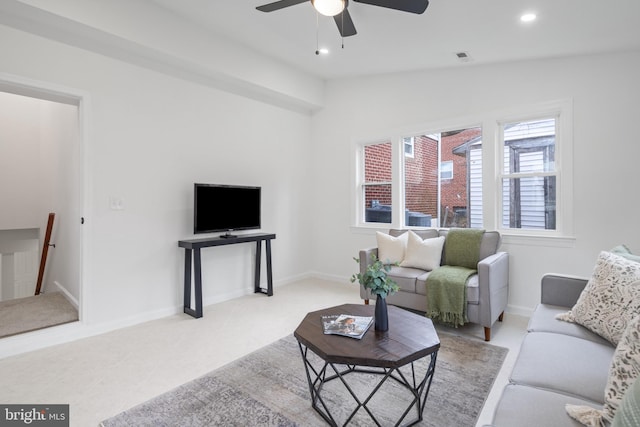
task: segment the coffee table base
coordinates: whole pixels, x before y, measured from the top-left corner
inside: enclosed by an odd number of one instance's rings
[[[332,426],[338,426],[337,422],[332,415],[327,401],[323,397],[323,386],[332,380],[339,380],[355,401],[357,405],[342,425],[347,426],[362,408],[377,426],[382,425],[371,410],[367,407],[373,397],[388,380],[393,380],[411,392],[413,398],[394,426],[411,426],[423,420],[423,413],[436,365],[437,350],[430,354],[431,359],[424,375],[421,379],[416,377],[416,370],[412,361],[410,365],[410,374],[403,373],[399,368],[385,368],[338,364],[328,362],[316,355],[323,362],[321,367],[317,368],[310,361],[308,348],[299,342],[299,346],[307,377],[311,396],[312,407]],[[379,374],[381,378],[368,395],[361,401],[347,381],[349,374],[359,374]],[[416,418],[403,424],[413,407],[416,411]]]

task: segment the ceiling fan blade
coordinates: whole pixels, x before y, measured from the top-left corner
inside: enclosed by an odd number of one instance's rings
[[[429,0],[353,0],[353,1],[366,4],[387,8],[418,14],[422,14],[427,8],[429,4]]]
[[[334,16],[335,21],[339,31],[342,37],[347,37],[352,36],[357,34],[354,24],[350,15],[347,8],[345,8],[342,13]]]
[[[280,0],[275,2],[256,7],[257,10],[264,12],[270,12],[274,11],[291,6],[292,6],[309,1],[310,0]]]

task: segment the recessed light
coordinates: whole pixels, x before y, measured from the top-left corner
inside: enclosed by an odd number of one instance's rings
[[[521,14],[520,20],[523,22],[532,22],[532,21],[536,20],[537,16],[536,14],[532,13],[526,13],[522,15]]]
[[[320,48],[316,51],[316,55],[322,54],[325,55],[329,53],[329,50],[326,48]]]

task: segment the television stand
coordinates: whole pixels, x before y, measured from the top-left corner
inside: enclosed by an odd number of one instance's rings
[[[201,250],[203,248],[251,242],[256,242],[254,292],[273,296],[271,249],[271,240],[276,238],[276,234],[258,233],[254,234],[236,235],[237,236],[225,235],[209,238],[182,240],[178,242],[179,247],[185,248],[184,279],[184,313],[191,315],[195,318],[203,317],[202,298]],[[261,262],[261,253],[262,241],[265,241],[266,251],[267,275],[267,289],[261,288],[260,284]],[[193,257],[195,309],[191,308],[191,293],[192,281],[191,277],[192,269],[192,259]]]

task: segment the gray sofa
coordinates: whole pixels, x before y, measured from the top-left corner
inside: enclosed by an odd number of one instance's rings
[[[479,324],[484,327],[485,340],[489,342],[491,335],[491,328],[497,320],[501,320],[507,304],[509,275],[509,257],[507,253],[498,251],[501,241],[501,235],[495,231],[486,231],[482,239],[480,249],[480,259],[477,269],[478,273],[471,276],[467,282],[467,314],[469,322]],[[427,312],[426,285],[426,280],[430,272],[414,268],[393,266],[387,276],[399,284],[400,290],[394,294],[387,297],[387,303],[423,312]],[[377,255],[377,247],[359,250],[360,271],[363,275],[371,261],[371,254]],[[448,230],[427,229],[413,231],[424,239],[447,235]],[[360,295],[367,305],[372,297],[369,290],[360,285]],[[390,229],[388,234],[397,237],[408,230]],[[446,265],[446,260],[443,253],[441,265]]]
[[[511,373],[509,383],[504,389],[494,414],[492,426],[498,427],[581,426],[578,422],[568,416],[565,409],[565,404],[586,405],[599,409],[603,408],[609,370],[615,349],[607,340],[577,324],[555,320],[556,314],[567,312],[576,302],[587,283],[587,279],[552,274],[543,276],[541,283],[541,302],[536,308],[529,322],[528,331],[523,340],[520,352]]]

